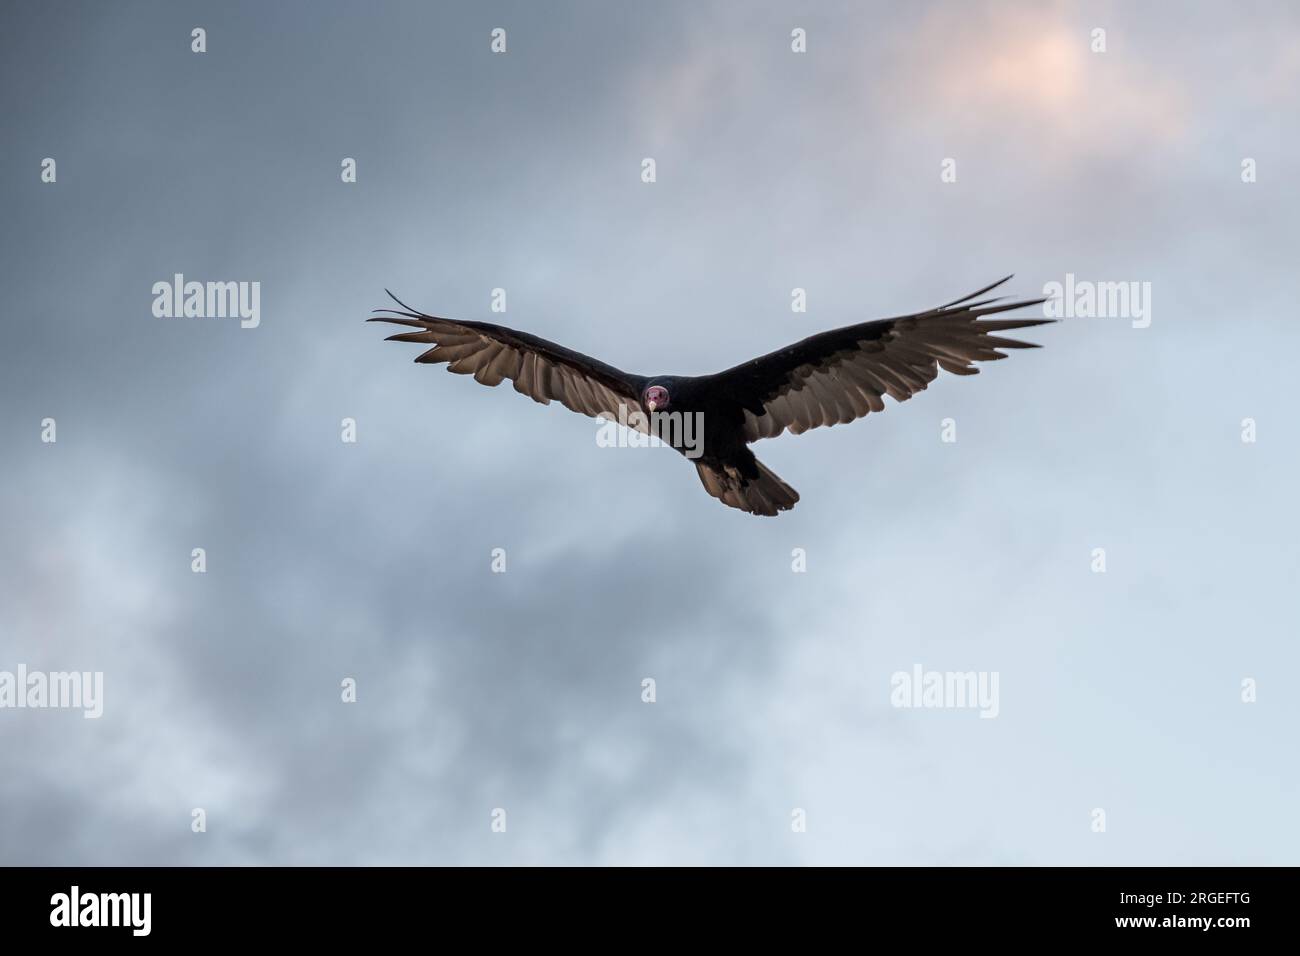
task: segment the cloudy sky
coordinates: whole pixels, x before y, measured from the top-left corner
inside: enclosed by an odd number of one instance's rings
[[[0,671],[102,671],[105,712],[0,708],[0,864],[1297,864],[1295,727],[1298,427],[1294,396],[1300,17],[1293,3],[951,3],[596,4],[56,3],[15,5],[0,32],[3,327],[0,351]],[[1031,331],[1043,345],[849,426],[763,442],[758,454],[803,495],[794,512],[767,520],[722,507],[669,450],[598,448],[594,421],[424,366],[363,319],[389,288],[425,311],[519,326],[638,373],[713,372],[819,330],[938,305],[1013,271],[1012,291],[1031,296],[1070,273],[1083,280],[1150,283],[1150,325],[1092,315]],[[152,286],[174,276],[261,283],[260,323],[154,316]],[[890,676],[914,669],[998,675],[998,712],[893,707]],[[491,314],[492,289],[507,289],[507,314]]]

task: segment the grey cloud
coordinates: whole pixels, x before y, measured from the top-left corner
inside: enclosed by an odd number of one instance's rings
[[[1298,714],[1278,679],[1298,664],[1290,634],[1297,453],[1288,395],[1296,182],[1285,173],[1295,106],[1294,13],[1280,3],[1248,22],[1219,7],[826,6],[767,4],[742,19],[725,6],[503,6],[31,6],[1,35],[0,77],[13,147],[2,160],[6,215],[0,270],[11,304],[1,347],[0,664],[104,669],[106,716],[0,711],[0,863],[1291,863],[1298,847],[1288,816],[1297,771],[1283,759]],[[821,329],[938,304],[1015,269],[1020,293],[1075,274],[1154,283],[1153,326],[1086,318],[1035,331],[1044,345],[857,424],[766,443],[760,455],[804,496],[794,513],[763,522],[718,507],[676,455],[596,448],[596,423],[412,363],[415,352],[361,321],[389,288],[426,310],[485,319],[491,288],[509,289],[507,321],[638,372],[716,370]],[[914,665],[1000,671],[1001,716],[893,710],[888,675]],[[149,288],[173,275],[262,282],[262,325],[152,318]],[[1112,49],[1070,60],[1074,85],[1046,90],[1016,57],[1040,72],[1104,15]],[[510,29],[507,56],[487,54],[488,29]],[[193,24],[208,26],[209,53],[188,53]],[[1088,812],[1102,806],[1111,823],[1104,837],[1088,831]],[[1241,157],[1258,156],[1260,182],[1238,182]],[[794,24],[809,28],[809,54],[788,52]],[[1240,679],[1260,679],[1259,703],[1239,703]],[[937,181],[945,155],[959,157],[958,184]],[[338,183],[342,157],[358,158],[358,184]],[[659,159],[659,183],[638,182],[644,155]],[[792,287],[809,289],[810,312],[789,312]],[[60,163],[54,187],[36,177],[45,155]],[[1260,442],[1239,442],[1241,418],[1258,419]],[[190,833],[191,808],[209,810],[209,833]],[[58,444],[39,443],[44,416],[58,418]],[[358,703],[339,702],[342,677],[358,678]],[[358,420],[358,444],[339,442],[341,418]],[[492,808],[508,809],[509,833],[489,832]],[[507,548],[509,572],[489,572],[491,548]],[[190,573],[191,548],[208,549],[208,573]],[[640,702],[641,678],[658,680],[658,703]],[[808,833],[790,833],[792,808],[808,810]],[[957,444],[938,441],[943,418],[957,418]],[[794,547],[808,550],[808,574],[790,573]],[[1105,576],[1087,569],[1097,546],[1109,551]]]

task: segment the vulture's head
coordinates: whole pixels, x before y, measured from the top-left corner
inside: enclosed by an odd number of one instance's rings
[[[660,385],[651,385],[645,389],[642,397],[644,406],[651,412],[661,411],[668,408],[670,404],[670,396],[668,390]]]

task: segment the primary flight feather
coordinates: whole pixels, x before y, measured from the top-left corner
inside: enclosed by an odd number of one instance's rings
[[[1053,320],[1021,317],[989,318],[1041,303],[1042,299],[1011,301],[978,298],[1009,280],[1009,276],[967,296],[925,312],[857,324],[818,334],[720,373],[704,376],[634,375],[531,334],[488,323],[440,318],[413,311],[389,292],[402,310],[385,309],[369,321],[389,322],[419,330],[388,336],[389,340],[433,345],[414,361],[427,364],[446,363],[449,371],[473,375],[478,382],[493,387],[510,378],[516,390],[546,405],[555,399],[575,412],[614,420],[651,422],[668,412],[697,415],[703,426],[702,444],[673,446],[693,459],[705,490],[725,504],[753,514],[775,515],[794,506],[800,495],[758,460],[747,445],[759,439],[847,422],[884,409],[884,395],[900,403],[928,386],[941,369],[959,375],[977,374],[976,362],[1005,358],[1000,349],[1037,348],[1034,344],[1006,338],[998,333],[1045,324]]]

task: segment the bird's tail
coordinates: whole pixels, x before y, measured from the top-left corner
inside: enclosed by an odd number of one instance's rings
[[[696,468],[707,492],[727,505],[755,515],[774,516],[783,511],[790,510],[799,499],[799,494],[784,481],[751,454],[749,462],[742,463],[696,460]]]

